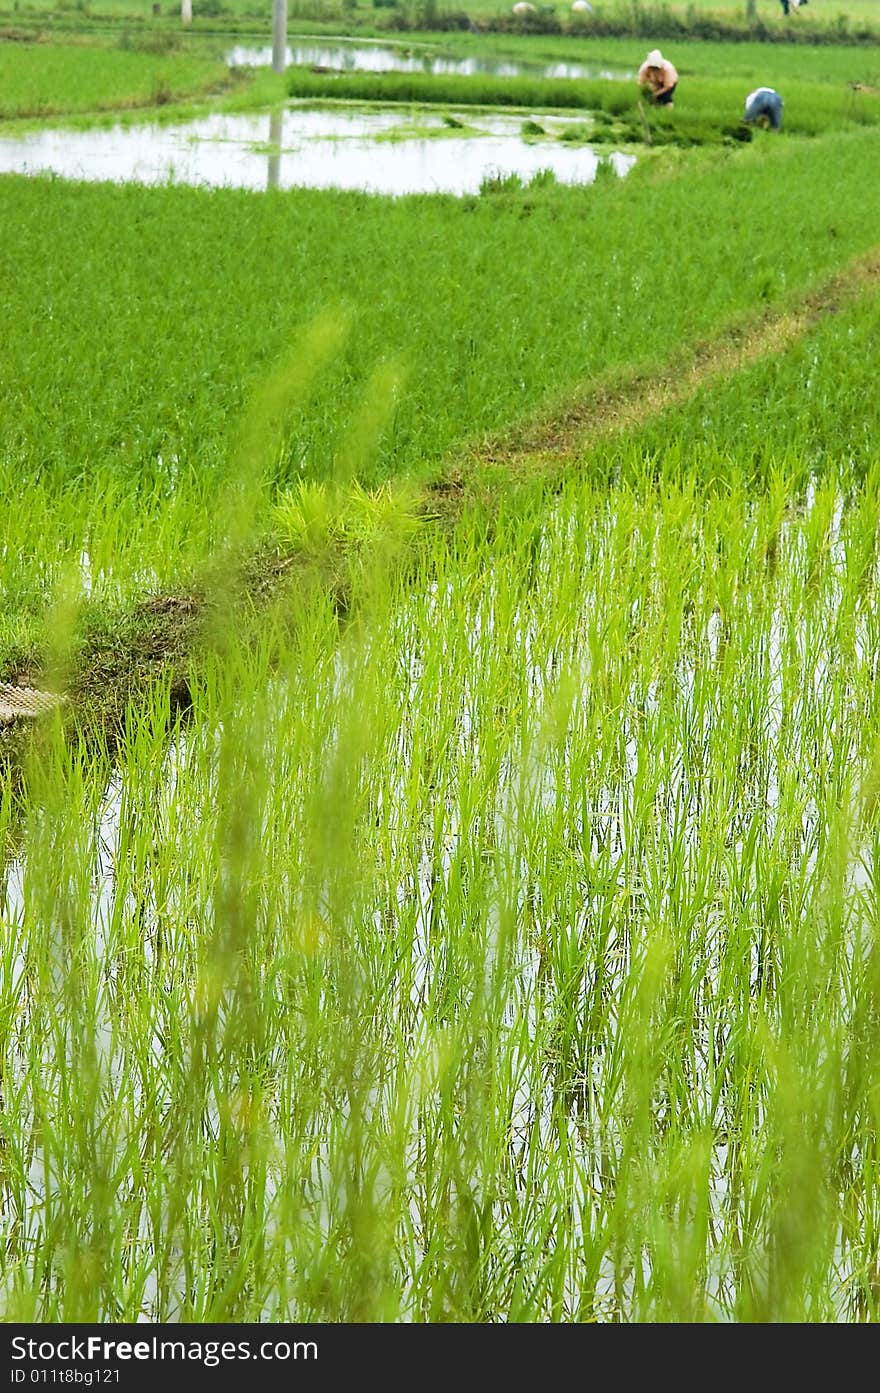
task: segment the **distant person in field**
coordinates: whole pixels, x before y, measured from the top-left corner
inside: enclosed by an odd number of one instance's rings
[[[760,87],[749,94],[746,99],[743,120],[750,124],[756,122],[777,131],[781,129],[783,112],[783,101],[777,90],[766,87]]]
[[[638,85],[649,97],[653,104],[658,105],[671,106],[678,81],[678,73],[672,63],[664,57],[659,49],[653,49],[647,56],[640,68],[637,77]]]

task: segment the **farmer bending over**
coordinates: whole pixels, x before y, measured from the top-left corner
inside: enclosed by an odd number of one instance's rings
[[[749,94],[746,99],[743,120],[748,123],[756,122],[777,131],[782,127],[783,102],[778,92],[771,88],[760,87]]]
[[[658,48],[649,52],[640,68],[637,77],[638,86],[648,93],[652,102],[657,105],[671,106],[679,75],[672,63],[665,59]]]

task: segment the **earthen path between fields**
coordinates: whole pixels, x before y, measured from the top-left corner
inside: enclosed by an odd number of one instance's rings
[[[446,475],[441,475],[431,487],[442,493],[460,482],[463,472],[481,465],[517,467],[529,460],[537,472],[542,459],[549,465],[555,459],[579,455],[599,440],[635,429],[668,408],[686,402],[700,390],[728,378],[770,354],[779,355],[828,317],[880,291],[880,249],[873,249],[781,311],[770,310],[722,329],[715,336],[682,346],[659,371],[619,374],[612,380],[595,382],[532,420],[474,445]]]

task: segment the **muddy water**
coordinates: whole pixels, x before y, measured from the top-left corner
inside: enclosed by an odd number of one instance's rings
[[[411,193],[475,194],[486,177],[517,175],[524,181],[547,169],[565,184],[588,184],[595,178],[601,156],[588,147],[563,144],[551,137],[579,120],[579,115],[533,117],[548,135],[537,139],[523,137],[523,115],[456,113],[450,118],[463,124],[453,130],[439,113],[408,115],[404,126],[401,111],[322,110],[294,107],[281,112],[245,115],[217,114],[182,125],[142,125],[86,130],[47,129],[0,140],[0,173],[51,174],[80,180],[250,188],[335,188],[397,195]],[[608,156],[618,176],[627,173],[635,158],[615,152]]]
[[[494,58],[471,57],[460,58],[419,51],[411,47],[338,41],[328,44],[295,42],[286,49],[286,64],[345,72],[395,72],[443,75],[541,76],[548,78],[631,80],[636,76],[634,71],[572,63],[522,63]],[[271,46],[236,46],[226,54],[226,63],[236,67],[270,66],[272,59]]]

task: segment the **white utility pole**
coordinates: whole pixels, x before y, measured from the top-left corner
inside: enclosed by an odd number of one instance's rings
[[[181,0],[181,17],[182,23],[187,25],[192,23],[192,0]]]
[[[287,30],[287,0],[273,0],[273,30],[272,53],[272,68],[275,73],[284,73],[286,66]]]
[[[270,113],[268,166],[267,171],[267,188],[276,190],[279,186],[281,159],[281,146],[283,138],[283,108],[277,108]]]

